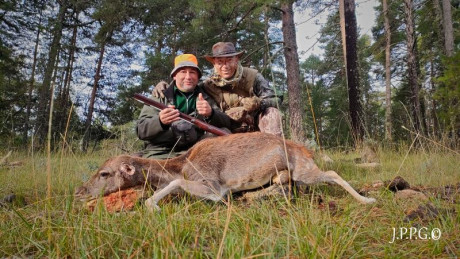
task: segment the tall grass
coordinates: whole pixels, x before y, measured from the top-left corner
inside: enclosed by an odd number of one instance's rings
[[[162,211],[158,213],[150,213],[140,204],[132,212],[110,213],[101,208],[92,213],[84,209],[72,196],[73,190],[89,177],[103,161],[116,153],[113,149],[100,151],[87,155],[57,152],[51,158],[51,196],[47,200],[46,155],[35,153],[33,157],[22,153],[13,153],[9,160],[20,160],[26,162],[21,167],[0,167],[0,198],[12,192],[26,199],[27,205],[7,204],[0,209],[0,257],[41,257],[60,258],[64,257],[81,258],[242,258],[333,258],[408,257],[412,258],[457,257],[460,252],[460,214],[460,206],[443,200],[439,197],[430,197],[430,201],[439,209],[445,209],[435,220],[404,222],[406,204],[396,202],[393,194],[383,188],[371,194],[378,202],[372,205],[361,205],[339,187],[334,185],[315,185],[308,194],[297,193],[289,203],[284,197],[266,199],[251,203],[230,199],[229,203],[202,201],[189,196],[167,199],[160,204]],[[396,150],[380,150],[379,155],[381,167],[373,169],[364,169],[356,167],[353,162],[356,153],[328,153],[336,162],[319,167],[336,170],[357,189],[373,182],[393,179],[397,174],[413,185],[426,186],[442,186],[460,182],[459,155],[445,150],[417,149],[401,146]],[[392,241],[393,228],[412,227],[440,228],[442,236],[438,241],[414,239]],[[320,205],[316,200],[316,194],[326,200]],[[327,206],[329,202],[335,206]]]

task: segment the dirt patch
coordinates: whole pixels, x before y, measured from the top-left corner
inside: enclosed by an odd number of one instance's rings
[[[389,183],[388,188],[390,191],[395,192],[402,190],[409,189],[410,187],[410,185],[406,180],[399,176],[397,176]]]

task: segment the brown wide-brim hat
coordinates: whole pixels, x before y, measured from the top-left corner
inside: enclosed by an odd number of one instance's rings
[[[231,42],[219,42],[215,44],[214,44],[212,48],[212,55],[207,55],[203,56],[210,62],[213,63],[213,59],[219,57],[229,57],[236,56],[241,57],[244,52],[245,51],[241,51],[237,52],[233,43]]]

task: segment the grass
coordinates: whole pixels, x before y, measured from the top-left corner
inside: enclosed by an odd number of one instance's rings
[[[443,200],[438,197],[430,197],[430,201],[438,208],[444,210],[436,219],[408,222],[404,221],[407,204],[396,202],[392,193],[382,188],[370,195],[378,199],[377,204],[362,206],[336,185],[315,185],[309,194],[298,194],[289,202],[282,197],[247,203],[234,199],[228,203],[203,201],[188,196],[166,200],[160,204],[162,211],[158,213],[149,213],[142,204],[130,212],[108,213],[103,208],[91,213],[81,207],[80,202],[73,199],[73,190],[89,177],[105,159],[114,154],[105,151],[91,155],[68,155],[54,154],[52,162],[52,194],[50,199],[46,199],[46,156],[15,153],[9,159],[26,162],[20,167],[0,167],[0,198],[13,191],[18,196],[24,197],[28,205],[8,204],[0,209],[0,257],[100,258],[323,258],[412,258],[457,257],[460,253],[460,206]],[[390,180],[399,175],[413,185],[437,187],[460,182],[459,155],[448,151],[423,150],[407,152],[407,147],[397,151],[386,150],[378,153],[382,166],[376,169],[363,169],[356,167],[352,161],[357,154],[336,152],[329,154],[336,162],[319,167],[335,170],[357,189],[379,180]],[[426,227],[429,236],[432,229],[439,228],[442,234],[439,240],[418,239],[396,240],[392,244],[393,228]],[[324,205],[319,205],[315,200],[317,194],[325,199]],[[333,201],[334,207],[326,206]]]

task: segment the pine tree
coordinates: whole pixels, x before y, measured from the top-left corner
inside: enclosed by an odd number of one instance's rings
[[[306,136],[303,124],[304,113],[301,101],[301,97],[300,74],[298,52],[297,48],[293,9],[293,1],[288,1],[281,4],[282,16],[282,27],[284,43],[284,53],[286,61],[287,80],[289,100],[289,108],[290,128],[291,138],[296,141],[302,143],[306,142]]]
[[[353,0],[342,0],[344,3],[345,33],[346,41],[342,43],[346,46],[346,50],[345,54],[346,58],[346,72],[348,91],[349,110],[351,121],[353,136],[358,145],[362,142],[364,133],[363,128],[363,123],[364,125],[361,98],[361,93],[359,85],[360,80],[359,75],[357,45],[358,34],[355,11],[355,4]]]
[[[422,115],[420,101],[420,88],[418,74],[417,62],[416,39],[414,19],[414,14],[413,16],[414,9],[413,4],[413,0],[404,0],[406,31],[407,55],[408,81],[411,93],[410,98],[410,107],[412,115],[412,121],[415,131],[419,132],[423,132],[422,121]]]
[[[392,138],[391,107],[391,33],[389,13],[388,0],[382,0],[383,12],[384,19],[385,37],[385,108],[386,106],[385,115],[385,139],[391,142]]]

